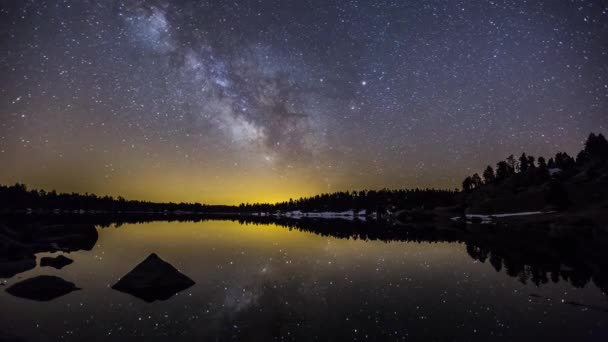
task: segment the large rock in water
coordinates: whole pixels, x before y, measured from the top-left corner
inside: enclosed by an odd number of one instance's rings
[[[42,275],[36,277],[27,279],[13,285],[6,289],[7,292],[15,296],[28,299],[40,301],[49,301],[80,289],[72,283],[66,281],[61,278],[54,276]]]
[[[130,272],[119,280],[116,284],[112,286],[113,289],[133,295],[147,302],[152,302],[156,300],[165,300],[177,293],[190,287],[196,283],[193,280],[181,273],[170,264],[161,259],[153,252],[143,261],[139,264]]]
[[[19,241],[16,233],[8,227],[0,224],[0,278],[10,278],[19,273],[32,269],[36,266],[36,259],[30,247]]]
[[[27,237],[35,252],[46,252],[63,251],[65,252],[83,250],[92,250],[98,239],[98,234],[94,225],[84,224],[68,224],[64,225],[50,225],[29,227],[29,230],[25,229]]]
[[[10,227],[0,224],[0,278],[9,278],[17,274],[36,267],[36,260],[34,253],[62,251],[66,252],[82,250],[91,250],[95,245],[98,238],[98,234],[94,225],[84,224],[46,225],[32,224],[15,227]]]
[[[45,267],[43,266],[48,266],[53,267],[57,269],[60,269],[74,262],[73,261],[73,260],[62,255],[60,255],[56,257],[42,257],[40,262],[40,266]]]

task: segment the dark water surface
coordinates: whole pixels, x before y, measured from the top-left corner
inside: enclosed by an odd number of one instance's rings
[[[99,238],[93,250],[64,253],[75,262],[59,270],[49,267],[38,267],[5,280],[6,284],[0,287],[0,331],[8,336],[16,336],[35,341],[55,341],[126,340],[143,336],[147,340],[162,340],[168,336],[175,340],[320,340],[462,340],[501,340],[608,341],[608,299],[597,284],[597,279],[565,280],[572,269],[560,264],[554,274],[539,274],[521,259],[517,271],[491,252],[460,242],[398,241],[390,242],[330,237],[269,224],[248,225],[230,221],[205,221],[201,222],[155,222],[98,228]],[[155,253],[197,283],[167,300],[149,303],[127,294],[113,290],[111,286],[151,253]],[[39,302],[12,296],[3,290],[8,286],[36,275],[55,275],[73,283],[82,289],[48,302]],[[37,259],[62,253],[38,253]]]

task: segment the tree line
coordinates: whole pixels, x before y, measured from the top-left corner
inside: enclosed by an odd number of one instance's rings
[[[592,132],[588,137],[584,145],[584,149],[579,152],[575,158],[571,157],[565,152],[559,152],[547,161],[544,157],[535,157],[524,153],[518,158],[511,155],[496,164],[496,169],[489,165],[485,169],[480,176],[478,173],[466,177],[462,183],[462,191],[469,192],[486,185],[499,183],[516,175],[521,175],[526,176],[529,184],[536,184],[544,182],[550,179],[550,176],[557,175],[567,175],[590,163],[591,165],[587,172],[592,173],[596,167],[604,164],[608,159],[608,143],[605,137],[601,133],[597,135]]]
[[[250,204],[241,204],[239,207],[240,211],[247,212],[270,212],[279,211],[283,212],[292,211],[312,212],[313,211],[330,211],[341,212],[351,210],[357,211],[364,210],[371,212],[382,212],[396,208],[401,209],[409,209],[423,207],[426,209],[431,209],[437,206],[450,205],[454,203],[454,196],[457,190],[441,190],[428,188],[426,189],[406,189],[392,190],[388,189],[376,190],[349,191],[330,193],[326,193],[304,198],[294,199],[274,204],[262,204],[258,203]]]
[[[57,193],[56,191],[34,190],[27,189],[26,185],[17,183],[11,186],[0,185],[0,209],[11,211],[28,209],[52,211],[55,210],[77,210],[111,212],[157,212],[170,211],[207,212],[223,210],[226,206],[205,205],[198,203],[158,203],[146,201],[131,200],[127,200],[119,196],[115,198],[111,196],[98,196],[93,194],[63,193]]]
[[[225,205],[212,205],[197,203],[160,203],[125,199],[121,197],[99,196],[93,194],[63,193],[41,190],[30,190],[23,183],[9,186],[0,185],[0,211],[9,212],[22,210],[55,211],[69,211],[78,210],[114,213],[126,212],[141,213],[185,212],[190,213],[266,213],[294,211],[313,212],[331,211],[338,212],[350,210],[373,212],[383,212],[390,210],[422,208],[429,209],[439,206],[447,206],[457,204],[457,190],[417,189],[343,191],[299,198],[273,204],[269,203],[243,203],[237,206]],[[520,179],[524,179],[527,185],[540,184],[552,179],[555,174],[567,175],[582,170],[584,165],[588,175],[592,177],[594,172],[608,161],[608,143],[603,135],[591,133],[587,139],[584,149],[574,158],[562,151],[547,160],[541,156],[537,158],[523,153],[518,159],[512,155],[497,163],[495,169],[489,164],[481,175],[476,174],[466,177],[462,184],[463,191],[469,192],[490,184],[497,184],[516,176]],[[556,192],[550,197],[559,197],[559,186],[549,190]]]
[[[179,212],[196,213],[267,213],[293,211],[298,210],[307,212],[320,211],[338,211],[355,210],[382,211],[394,208],[408,208],[421,207],[430,208],[440,205],[446,205],[452,203],[455,192],[450,190],[421,189],[405,190],[369,190],[328,193],[286,201],[274,204],[266,203],[243,203],[238,206],[222,205],[210,205],[198,203],[161,203],[133,200],[127,200],[121,197],[99,196],[93,194],[65,193],[59,193],[55,191],[28,189],[25,184],[17,184],[10,186],[0,185],[0,209],[7,211],[25,210],[50,211],[65,211],[82,210],[88,212],[95,211],[111,213],[120,212],[145,213]]]

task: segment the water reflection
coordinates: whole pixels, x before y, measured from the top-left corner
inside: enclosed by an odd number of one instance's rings
[[[67,252],[82,250],[91,250],[97,241],[98,234],[94,224],[78,224],[70,223],[52,224],[48,222],[27,222],[27,220],[13,220],[0,225],[0,277],[9,278],[17,274],[31,269],[36,266],[35,253],[60,251]],[[43,266],[50,260],[45,259]],[[59,263],[66,263],[60,259]],[[55,264],[54,260],[49,263]]]
[[[484,340],[501,338],[510,340],[530,334],[561,340],[577,338],[600,339],[608,334],[607,298],[598,288],[604,291],[606,268],[601,236],[555,236],[550,230],[472,231],[466,227],[398,226],[345,221],[279,220],[271,224],[267,218],[225,218],[221,221],[204,219],[181,222],[151,222],[138,224],[142,218],[132,217],[117,224],[81,216],[77,224],[94,223],[100,228],[93,250],[72,251],[69,256],[75,262],[59,270],[47,267],[37,267],[7,279],[7,286],[40,275],[57,275],[83,289],[44,303],[27,301],[0,291],[0,305],[12,314],[0,323],[0,331],[37,340],[111,339],[115,337],[168,336],[186,337],[193,336],[214,340],[339,340],[372,339],[377,340],[422,339],[431,336],[437,339]],[[165,301],[149,303],[110,287],[151,253],[156,253],[197,284]],[[38,253],[38,259],[64,252]]]
[[[251,226],[262,226],[272,224],[292,230],[312,233],[327,237],[368,241],[397,242],[457,242],[466,244],[466,251],[470,257],[483,263],[488,261],[498,273],[502,271],[524,283],[531,282],[538,286],[550,282],[557,282],[561,279],[579,288],[592,282],[604,292],[608,294],[608,238],[605,234],[597,235],[582,234],[576,230],[557,236],[552,235],[553,231],[548,227],[537,227],[527,230],[514,227],[504,230],[489,228],[472,232],[465,226],[454,225],[441,227],[430,225],[389,225],[383,222],[375,221],[368,222],[360,221],[312,219],[296,219],[269,217],[248,217],[214,215],[206,217],[195,216],[191,217],[185,216],[165,217],[164,222],[206,222],[223,220]],[[44,217],[43,221],[34,217],[17,217],[8,224],[13,226],[30,227],[38,227],[27,232],[26,239],[33,241],[33,235],[47,231],[39,227],[67,224],[75,229],[68,229],[67,235],[53,239],[43,236],[33,252],[49,252],[57,250],[72,251],[81,249],[90,250],[97,239],[97,234],[89,229],[90,225],[119,228],[125,224],[153,222],[162,217],[151,218],[147,215],[109,216],[98,216]],[[13,250],[4,249],[3,253],[7,258],[16,255]],[[13,274],[9,272],[0,275],[5,278],[10,278]],[[34,267],[28,263],[28,268],[23,271]],[[77,231],[77,237],[73,231]]]

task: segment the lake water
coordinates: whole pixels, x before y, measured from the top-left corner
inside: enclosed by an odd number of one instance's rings
[[[608,341],[608,299],[592,280],[580,287],[562,279],[537,285],[521,276],[511,276],[500,263],[476,260],[462,242],[385,242],[330,237],[270,224],[248,225],[230,221],[205,221],[201,222],[155,222],[98,228],[99,236],[95,249],[65,254],[75,262],[60,270],[48,267],[37,267],[7,280],[6,287],[24,279],[43,274],[57,275],[83,289],[48,302],[40,302],[14,297],[0,288],[0,331],[29,340],[52,341],[126,340],[143,336],[148,340],[162,340],[169,336],[178,340],[251,340],[260,341],[283,340],[382,340],[499,340],[532,339]],[[148,303],[131,295],[113,290],[111,286],[151,253],[155,253],[195,281],[195,285],[167,300]],[[58,255],[62,253],[44,253],[36,256]]]

